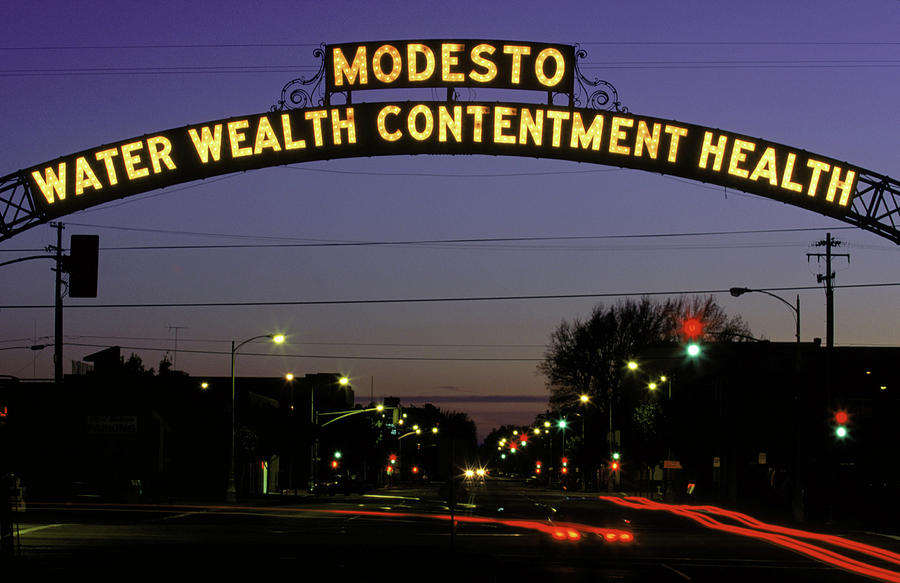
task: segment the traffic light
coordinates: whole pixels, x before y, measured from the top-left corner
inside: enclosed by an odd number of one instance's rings
[[[686,338],[694,340],[700,337],[703,332],[703,323],[701,319],[697,317],[692,317],[685,319],[682,325],[682,330]]]
[[[70,255],[65,259],[64,270],[69,273],[69,288],[68,293],[69,297],[92,298],[97,297],[99,235],[83,235],[73,234],[70,239]]]
[[[535,473],[540,475],[542,467],[542,462],[540,461],[536,461],[535,468]]]
[[[619,452],[612,452],[611,455],[610,467],[612,471],[616,471],[620,470],[621,466],[621,456]]]
[[[563,474],[567,474],[568,472],[568,458],[566,457],[562,457],[561,460],[561,473]]]
[[[689,357],[694,358],[698,357],[701,352],[701,348],[699,343],[695,341],[692,341],[687,344],[686,348],[686,352]]]
[[[682,324],[682,333],[687,340],[686,349],[686,353],[691,359],[700,356],[701,350],[700,340],[703,334],[704,328],[703,321],[698,317],[694,316],[685,319]]]
[[[838,439],[845,439],[849,433],[847,426],[849,422],[849,413],[845,410],[839,410],[834,413],[835,435]]]

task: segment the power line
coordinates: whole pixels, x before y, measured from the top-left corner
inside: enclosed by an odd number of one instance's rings
[[[320,355],[277,353],[263,353],[241,352],[241,357],[250,356],[258,356],[303,359],[375,360],[396,361],[456,361],[479,362],[537,362],[544,359],[537,357],[530,358],[512,357],[431,357],[413,356],[409,357],[391,356],[376,356]],[[127,350],[138,350],[160,352],[168,352],[170,348],[160,347],[132,346],[119,346],[119,348]],[[186,349],[179,351],[183,353],[215,355],[229,355],[231,351],[222,351]],[[92,348],[108,348],[107,345],[100,344],[78,343],[66,342],[65,345]]]
[[[889,68],[900,68],[900,60],[799,60],[797,61],[650,61],[587,63],[582,68],[589,69],[784,69]],[[165,75],[250,74],[295,73],[302,71],[316,70],[315,67],[289,65],[285,66],[201,66],[179,67],[116,67],[92,68],[30,69],[0,69],[0,77],[27,77],[80,76]]]
[[[706,290],[684,290],[625,292],[607,292],[576,294],[553,294],[506,296],[487,296],[423,298],[324,300],[256,301],[230,302],[186,302],[83,304],[67,304],[68,309],[90,309],[103,308],[112,309],[163,308],[247,307],[338,305],[389,304],[414,303],[439,303],[542,300],[581,299],[656,296],[699,295],[710,295],[730,293],[730,289],[708,289]],[[900,286],[900,282],[851,284],[832,287],[847,289],[890,287]],[[765,291],[798,291],[819,290],[820,286],[795,286],[791,287],[768,287]],[[0,305],[0,309],[48,309],[54,305]]]
[[[209,48],[280,48],[303,47],[318,47],[320,43],[212,43],[208,44],[194,43],[185,43],[181,44],[131,44],[109,45],[58,45],[18,46],[2,46],[0,50],[19,51],[86,50],[114,50],[137,49],[186,49]]]
[[[448,343],[420,343],[372,342],[321,342],[309,341],[289,342],[285,341],[286,345],[360,347],[420,348],[545,348],[545,344],[495,344],[473,343],[460,344]],[[92,339],[169,342],[172,338],[137,336],[79,335],[66,335],[67,340]],[[228,344],[232,339],[194,338],[185,338],[181,337],[178,342],[211,343]],[[0,344],[18,342],[32,342],[32,338],[10,339],[0,340]]]
[[[284,241],[293,241],[286,243],[273,243],[194,245],[163,245],[103,247],[102,250],[156,250],[179,249],[257,248],[332,247],[431,245],[481,244],[488,243],[517,243],[592,240],[603,240],[696,237],[747,235],[854,229],[852,226],[840,227],[804,227],[769,229],[756,229],[724,231],[677,232],[606,235],[582,235],[560,236],[458,238],[426,240],[354,241],[302,239],[256,235],[238,235],[230,233],[210,233],[147,228],[103,225],[66,222],[70,226],[88,228],[189,236],[225,238],[260,239]],[[5,252],[35,252],[43,249],[20,249],[0,249],[0,253]],[[771,243],[757,245],[772,245]]]
[[[187,43],[169,44],[155,43],[149,44],[72,45],[0,46],[0,51],[43,51],[66,50],[140,50],[218,48],[281,48],[318,47],[320,43]],[[584,46],[753,46],[894,46],[900,45],[899,41],[767,41],[759,40],[699,41],[633,40],[631,41],[585,41],[572,44]]]

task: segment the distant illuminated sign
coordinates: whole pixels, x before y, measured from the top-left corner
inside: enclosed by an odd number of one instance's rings
[[[792,147],[712,128],[634,114],[526,103],[417,101],[355,104],[263,113],[177,128],[76,153],[23,171],[31,186],[36,205],[50,218],[127,196],[188,181],[257,168],[326,159],[386,155],[435,154],[480,154],[553,158],[644,170],[717,184],[819,211],[832,216],[841,216],[851,203],[860,169],[840,161]]]
[[[470,40],[419,40],[338,44],[325,46],[326,91],[330,92],[369,89],[427,87],[480,87],[572,92],[574,84],[574,46],[568,45],[510,41]]]

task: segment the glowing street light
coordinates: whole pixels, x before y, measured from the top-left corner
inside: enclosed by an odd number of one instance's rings
[[[284,334],[265,334],[252,337],[237,344],[232,339],[231,348],[231,434],[230,453],[228,483],[226,493],[226,499],[231,502],[235,501],[236,497],[235,480],[235,440],[236,436],[235,413],[235,359],[237,351],[246,344],[259,339],[267,338],[276,344],[282,344],[285,340]]]

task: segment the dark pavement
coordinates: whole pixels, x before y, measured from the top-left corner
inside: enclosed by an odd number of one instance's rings
[[[516,481],[489,480],[485,485],[472,484],[455,508],[456,530],[452,533],[449,510],[436,485],[425,488],[394,488],[378,490],[364,496],[272,497],[234,505],[209,504],[177,505],[30,504],[19,525],[21,547],[17,557],[2,559],[5,574],[90,574],[99,580],[200,574],[208,577],[269,576],[284,573],[300,576],[358,576],[377,581],[410,576],[422,581],[470,580],[481,581],[533,580],[572,581],[755,581],[767,577],[777,581],[859,581],[863,577],[772,543],[707,528],[695,521],[663,511],[620,507],[593,494],[583,496],[527,487]],[[632,534],[634,541],[609,543],[589,529],[604,528]],[[573,523],[581,534],[577,540],[554,536],[553,527]],[[865,542],[898,552],[898,540],[866,535]],[[900,566],[868,556],[867,562],[900,571]]]

